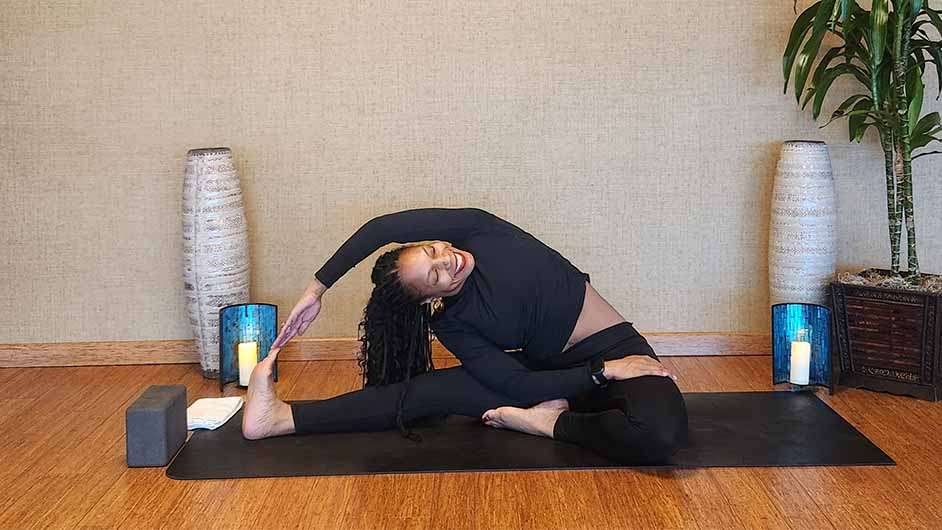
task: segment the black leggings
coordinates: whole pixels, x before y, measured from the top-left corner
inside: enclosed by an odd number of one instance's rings
[[[642,376],[636,378],[609,382],[608,387],[569,397],[570,409],[559,416],[554,428],[554,438],[582,446],[622,464],[650,464],[664,462],[687,438],[687,414],[683,397],[672,379],[661,376]],[[411,379],[402,412],[403,423],[407,425],[421,419],[455,414],[480,418],[486,410],[503,406],[531,407],[536,401],[505,397],[483,385],[460,365],[417,375]],[[396,409],[405,382],[367,387],[323,400],[291,403],[296,433],[308,433],[386,430],[396,428]],[[654,350],[629,322],[622,322],[585,338],[551,360],[552,365],[543,368],[560,368],[582,364],[596,355],[611,360],[633,355],[647,355],[657,360]]]

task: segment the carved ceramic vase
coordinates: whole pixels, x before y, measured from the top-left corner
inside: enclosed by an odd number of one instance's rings
[[[192,149],[187,153],[182,200],[183,226],[184,282],[187,310],[200,358],[203,375],[208,378],[218,378],[219,352],[219,312],[224,306],[249,302],[249,264],[247,227],[239,178],[235,170],[230,149],[225,147]]]
[[[774,180],[769,241],[769,271],[770,305],[785,302],[813,303],[827,306],[828,285],[836,270],[836,243],[835,190],[827,144],[815,141],[787,141],[783,145]]]

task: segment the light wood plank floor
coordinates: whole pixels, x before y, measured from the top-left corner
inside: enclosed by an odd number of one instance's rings
[[[942,528],[939,487],[942,482],[942,439],[938,434],[942,419],[942,405],[870,391],[842,389],[833,397],[822,391],[818,395],[899,462],[895,467],[708,469],[658,472],[630,470],[451,473],[209,481],[175,481],[164,476],[164,469],[127,469],[124,462],[124,411],[149,384],[186,384],[190,402],[200,397],[218,397],[217,385],[202,378],[196,365],[137,366],[0,369],[0,451],[4,464],[0,472],[0,528],[54,527],[59,528],[412,528],[723,528]],[[683,391],[733,391],[770,390],[769,356],[666,357],[663,362],[677,374]],[[321,399],[360,387],[355,361],[280,362],[279,395],[288,399]],[[439,368],[455,363],[438,361]],[[230,386],[229,396],[240,392]]]

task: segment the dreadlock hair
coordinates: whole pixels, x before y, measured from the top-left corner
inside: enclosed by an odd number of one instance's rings
[[[399,275],[399,258],[403,250],[414,245],[406,245],[386,252],[378,258],[372,270],[371,277],[374,286],[358,328],[361,345],[358,355],[358,364],[362,371],[364,386],[385,385],[405,380],[406,384],[399,398],[396,421],[402,435],[414,441],[421,441],[421,436],[406,429],[402,417],[402,409],[412,376],[434,370],[431,355],[431,336],[429,322],[432,314],[430,304],[421,303],[424,296],[402,281]]]

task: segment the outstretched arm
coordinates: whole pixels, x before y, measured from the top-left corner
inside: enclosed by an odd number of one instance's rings
[[[477,208],[417,208],[377,216],[366,223],[347,239],[316,273],[315,277],[326,290],[348,271],[379,248],[390,243],[402,243],[431,240],[446,240],[460,246],[472,233],[494,218],[493,214]]]
[[[452,321],[439,321],[435,327],[435,334],[444,346],[456,356],[472,376],[486,386],[511,398],[524,400],[541,401],[576,395],[596,388],[591,376],[591,369],[588,362],[572,368],[548,370],[531,370],[494,344],[460,322]]]

